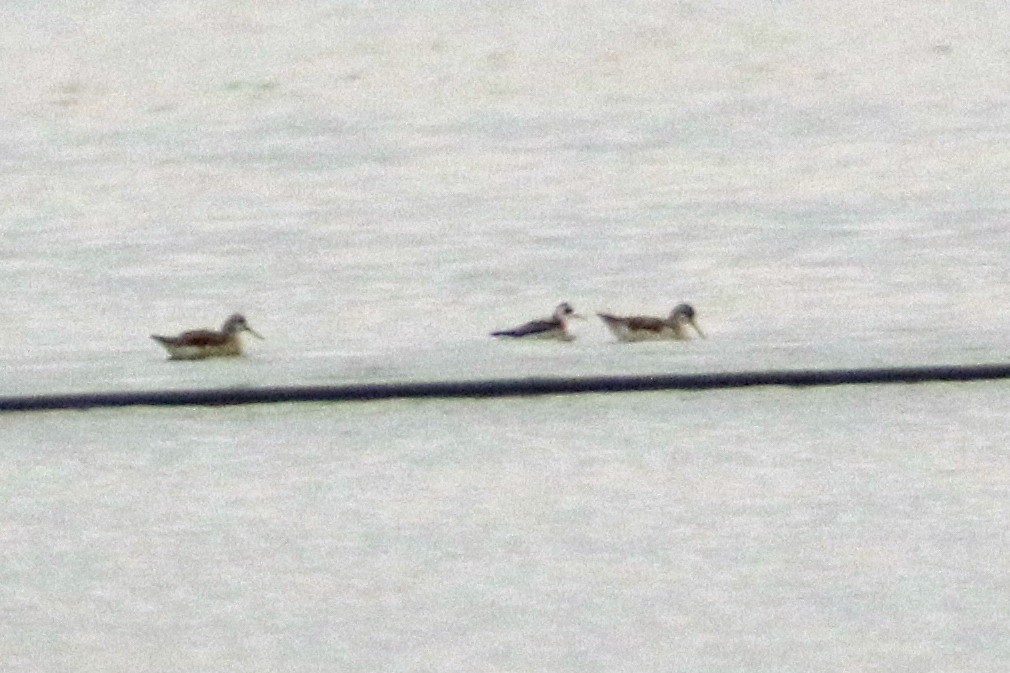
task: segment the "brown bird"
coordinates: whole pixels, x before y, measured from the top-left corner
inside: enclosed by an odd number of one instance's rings
[[[695,321],[695,311],[691,305],[683,303],[675,307],[667,319],[645,316],[634,316],[624,317],[603,313],[597,314],[618,340],[625,342],[632,342],[650,340],[685,340],[691,337],[685,326],[689,325],[704,339],[704,334]]]
[[[240,333],[246,331],[260,339],[264,339],[248,325],[244,316],[236,313],[230,316],[219,331],[203,329],[184,332],[176,336],[150,335],[154,339],[168,351],[170,360],[193,360],[214,357],[239,356],[243,354]]]
[[[531,321],[512,329],[492,332],[491,336],[530,339],[550,339],[566,341],[572,341],[575,337],[567,332],[568,319],[582,319],[581,315],[577,314],[568,302],[563,302],[556,307],[552,317],[541,320]]]

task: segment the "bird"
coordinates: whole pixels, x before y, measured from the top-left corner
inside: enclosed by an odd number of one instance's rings
[[[681,303],[672,310],[667,319],[645,316],[631,316],[625,317],[604,313],[596,313],[619,341],[628,342],[651,340],[688,340],[691,336],[687,329],[688,324],[704,339],[705,335],[695,321],[696,310],[689,304]]]
[[[531,321],[511,329],[492,332],[490,336],[531,339],[549,339],[565,341],[571,341],[576,338],[567,331],[568,320],[584,318],[575,312],[570,303],[564,301],[556,307],[551,318]]]
[[[220,331],[204,329],[186,331],[176,336],[151,335],[151,337],[168,351],[170,360],[195,360],[213,357],[239,356],[243,354],[242,344],[240,336],[243,331],[248,332],[261,340],[263,337],[251,328],[242,314],[234,313],[224,323]]]

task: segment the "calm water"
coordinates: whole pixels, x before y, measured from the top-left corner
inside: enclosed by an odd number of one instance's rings
[[[9,3],[2,12],[0,277],[3,281],[0,394],[500,376],[994,362],[1006,359],[1010,164],[1005,63],[1010,47],[1010,11],[1001,4],[726,2],[301,3],[298,8],[214,3],[67,3]],[[605,396],[527,400],[48,413],[0,417],[0,601],[0,661],[11,671],[229,671],[1002,670],[1008,654],[1001,622],[1010,602],[1006,581],[1007,397],[998,384]],[[498,344],[486,332],[546,314],[562,299],[592,311],[665,313],[678,301],[693,301],[709,339],[681,344],[615,345],[595,319],[578,324],[573,344]],[[148,334],[215,325],[239,309],[264,336],[241,361],[168,364]]]

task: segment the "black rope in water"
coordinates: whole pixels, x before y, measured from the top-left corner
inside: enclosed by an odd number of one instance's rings
[[[213,406],[297,402],[333,402],[431,398],[480,398],[587,393],[679,390],[692,391],[763,386],[810,386],[899,383],[960,382],[1010,378],[1010,365],[990,364],[914,367],[825,370],[807,370],[656,375],[605,376],[570,378],[530,378],[436,382],[356,384],[328,386],[305,386],[87,393],[0,397],[0,412],[103,408],[131,406]]]

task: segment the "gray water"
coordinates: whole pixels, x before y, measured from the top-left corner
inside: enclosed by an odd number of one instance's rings
[[[1001,3],[797,2],[306,3],[265,7],[222,0],[208,3],[9,3],[0,13],[0,156],[2,313],[0,394],[491,377],[1000,362],[1005,360],[1007,245],[1009,11]],[[1000,383],[470,401],[47,413],[0,417],[0,603],[0,662],[10,671],[612,671],[1005,670],[1007,401]],[[263,336],[241,360],[170,364],[148,335],[215,325],[240,310]],[[693,302],[708,339],[682,343],[615,345],[593,311],[663,314],[682,299]],[[562,299],[588,315],[571,344],[496,343],[486,333],[546,314]]]

